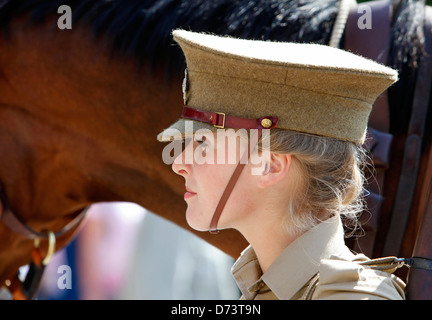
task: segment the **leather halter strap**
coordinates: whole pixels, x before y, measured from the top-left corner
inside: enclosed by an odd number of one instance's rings
[[[6,197],[3,192],[0,192],[0,221],[11,230],[18,234],[30,239],[41,238],[48,238],[48,234],[45,232],[39,232],[33,229],[27,225],[21,220],[17,216],[12,210],[9,205]],[[60,230],[54,233],[55,237],[59,237],[63,235],[81,223],[85,216],[88,208],[85,208],[69,223],[64,227]]]
[[[228,182],[215,210],[209,227],[209,233],[216,234],[219,232],[217,228],[218,222],[225,206],[250,156],[252,151],[258,143],[259,140],[262,134],[262,129],[271,129],[277,126],[278,117],[272,116],[268,116],[256,119],[244,118],[230,116],[223,113],[205,111],[184,106],[182,116],[182,118],[203,122],[210,124],[217,128],[233,128],[258,129],[257,133],[252,139],[252,141],[256,141],[252,147],[248,144],[247,150],[245,150],[232,175]]]

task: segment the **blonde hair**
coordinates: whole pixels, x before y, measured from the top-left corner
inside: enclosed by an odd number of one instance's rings
[[[292,234],[301,234],[327,218],[336,215],[341,215],[349,221],[352,226],[356,227],[358,214],[362,211],[364,205],[363,196],[365,178],[363,174],[363,170],[366,163],[366,153],[364,149],[348,141],[284,130],[273,129],[270,136],[270,151],[274,153],[290,153],[300,169],[302,180],[295,188],[295,194],[293,195],[285,225],[288,232]]]

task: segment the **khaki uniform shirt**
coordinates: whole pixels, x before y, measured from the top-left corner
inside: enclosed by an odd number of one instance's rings
[[[378,271],[358,264],[353,261],[370,260],[362,254],[354,255],[345,244],[343,227],[339,217],[335,216],[321,223],[298,238],[285,249],[275,260],[263,275],[255,253],[251,246],[247,247],[233,266],[231,271],[242,294],[242,299],[253,300],[290,299],[295,300],[304,299],[314,276],[319,274],[319,280],[311,299],[348,299],[352,300],[363,299],[404,299],[405,284],[398,277],[384,271]]]

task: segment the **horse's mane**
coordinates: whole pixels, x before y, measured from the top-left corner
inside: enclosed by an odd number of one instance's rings
[[[339,0],[176,0],[20,0],[0,0],[0,26],[7,34],[12,18],[29,13],[29,24],[35,24],[45,21],[49,16],[59,17],[57,10],[60,5],[68,5],[72,8],[73,25],[79,21],[88,24],[96,37],[107,40],[112,46],[112,51],[136,58],[139,66],[146,62],[152,67],[164,64],[168,75],[173,72],[179,75],[184,66],[183,57],[179,48],[172,43],[171,32],[175,28],[253,39],[328,44],[336,15],[338,10]],[[390,40],[390,52],[388,64],[401,72],[401,80],[389,90],[393,90],[390,103],[393,98],[396,105],[402,100],[411,101],[413,92],[416,67],[424,43],[423,32],[424,0],[392,0],[395,11]],[[392,115],[401,120],[409,118],[408,107],[401,110],[394,110]]]
[[[390,48],[388,64],[399,71],[400,80],[389,89],[390,120],[391,128],[391,132],[398,134],[404,134],[407,130],[411,112],[411,106],[414,94],[418,63],[420,58],[424,53],[424,35],[423,28],[424,24],[425,4],[425,0],[401,0],[396,8],[393,21],[390,39]]]
[[[141,62],[150,62],[153,66],[162,61],[168,61],[169,68],[178,65],[183,59],[173,44],[171,37],[171,30],[179,28],[195,31],[235,36],[240,38],[302,42],[328,43],[333,24],[337,11],[337,0],[324,0],[320,1],[310,0],[295,1],[287,0],[188,0],[122,0],[100,1],[78,0],[61,1],[55,0],[0,0],[0,26],[7,30],[11,18],[26,13],[30,13],[30,24],[38,23],[46,20],[48,16],[57,15],[58,6],[65,4],[72,8],[73,25],[80,20],[89,23],[96,37],[104,37],[112,43],[112,49],[125,55],[134,56]]]

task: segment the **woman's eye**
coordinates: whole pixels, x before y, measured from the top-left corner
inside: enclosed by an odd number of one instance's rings
[[[204,136],[201,138],[199,138],[194,141],[199,144],[202,147],[206,147],[207,145],[208,144],[204,141],[206,141],[206,137]]]
[[[202,146],[206,146],[208,144],[203,140],[196,140],[196,142]]]
[[[193,139],[189,138],[184,138],[186,139],[181,140],[182,148],[183,152],[185,150],[188,145],[191,141]]]

